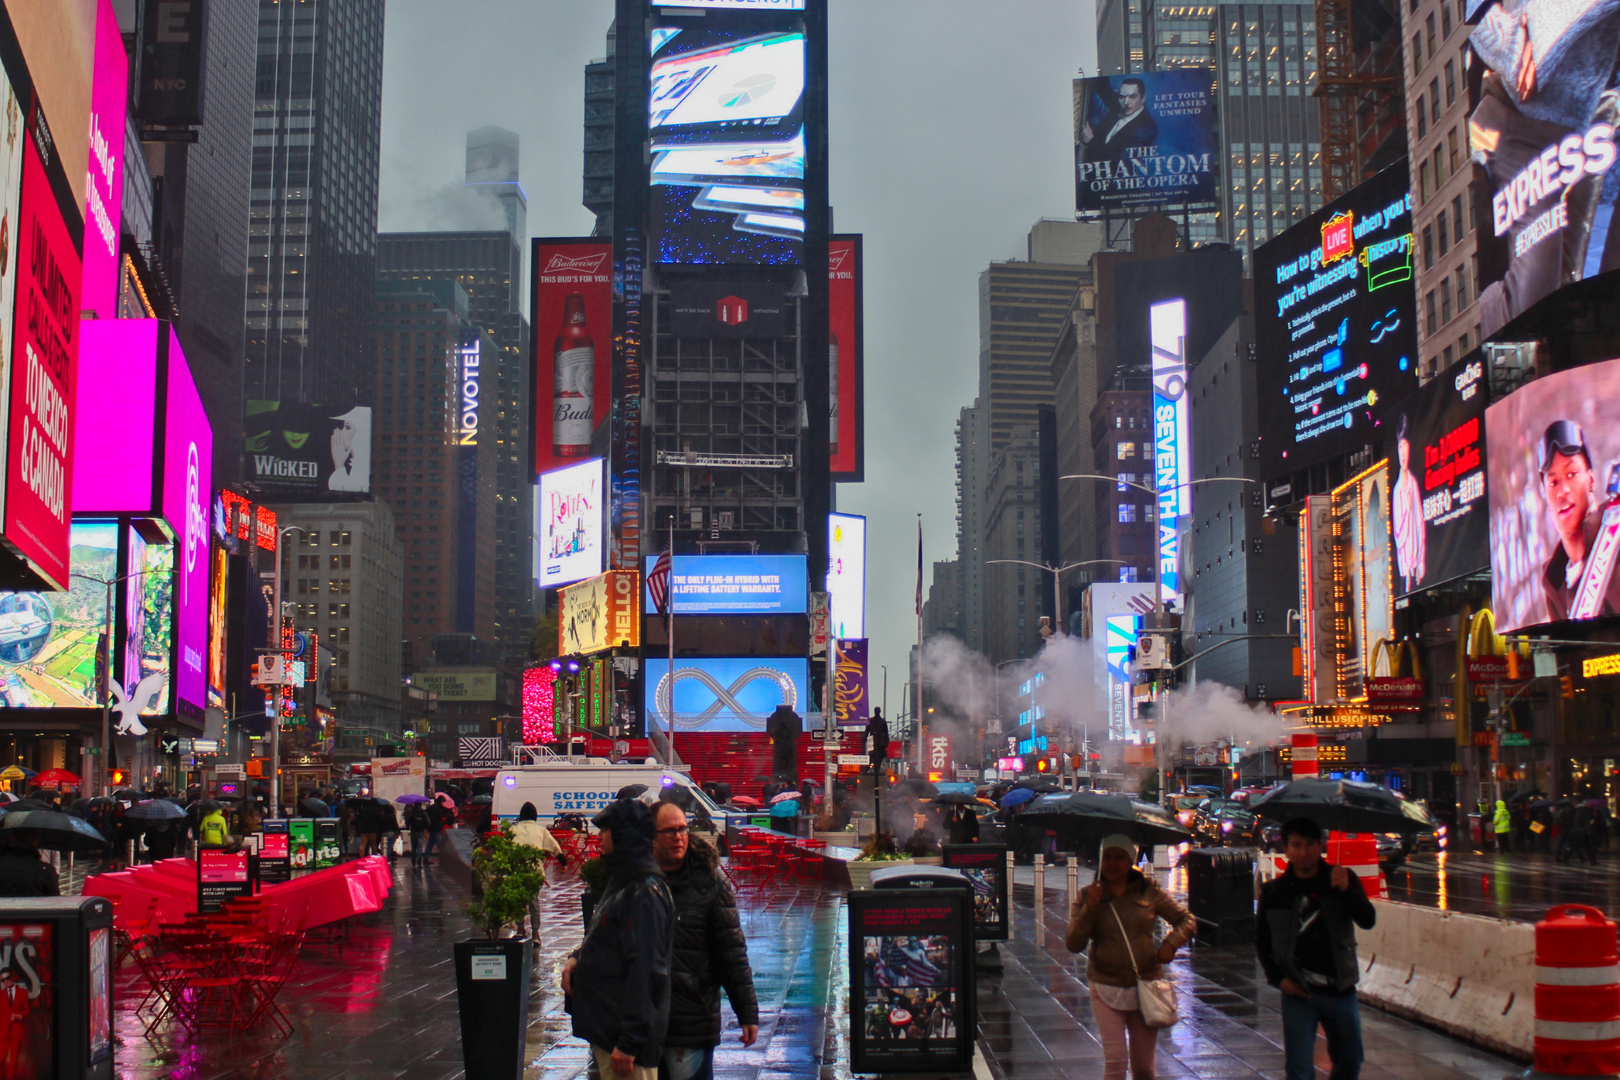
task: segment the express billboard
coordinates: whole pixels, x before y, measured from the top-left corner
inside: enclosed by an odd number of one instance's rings
[[[1392,460],[1391,518],[1395,559],[1394,588],[1397,596],[1404,596],[1489,567],[1489,530],[1486,494],[1485,419],[1487,396],[1481,361],[1463,361],[1437,376],[1411,397],[1390,410],[1385,448]]]
[[[1561,620],[1584,620],[1620,614],[1620,583],[1613,572],[1620,548],[1620,360],[1610,360],[1566,370],[1533,381],[1487,408],[1487,497],[1489,505],[1493,612],[1498,633]]]
[[[1616,159],[1614,140],[1616,123],[1604,50],[1612,57],[1620,30],[1620,11],[1609,5],[1563,6],[1540,0],[1488,7],[1469,38],[1482,78],[1468,80],[1473,91],[1468,143],[1490,198],[1477,201],[1480,334],[1487,339],[1546,295],[1565,285],[1620,268],[1620,230],[1613,221],[1620,188],[1611,175]]]
[[[864,638],[867,519],[861,516],[832,513],[829,517],[829,564],[826,587],[829,598],[830,636],[834,638]]]
[[[1253,257],[1257,378],[1262,420],[1261,445],[1266,477],[1271,478],[1383,440],[1384,415],[1390,402],[1403,400],[1417,389],[1411,198],[1405,162],[1389,167],[1256,250]]]
[[[246,402],[244,460],[246,479],[265,494],[292,498],[322,496],[332,493],[363,494],[371,490],[372,408],[365,406],[337,409],[309,403],[251,399]]]
[[[604,460],[594,459],[551,471],[541,475],[535,507],[536,577],[538,585],[549,588],[584,580],[602,573],[605,558],[604,529]]]
[[[807,658],[677,658],[673,681],[668,659],[649,657],[643,661],[643,684],[645,715],[659,727],[667,730],[672,691],[676,731],[763,732],[769,715],[783,703],[803,715],[809,702]]]
[[[1213,75],[1208,67],[1075,79],[1076,205],[1081,214],[1167,205],[1213,205],[1217,198],[1217,164]]]
[[[671,601],[676,615],[718,614],[805,614],[808,609],[808,567],[805,555],[675,555],[669,584]],[[646,556],[642,580],[652,571],[658,556]],[[644,610],[657,611],[649,592],[644,591]]]
[[[652,156],[649,193],[655,262],[690,265],[796,265],[801,258],[805,225],[805,146],[806,36],[801,16],[789,14],[778,20],[753,18],[701,20],[686,18],[652,28],[649,37],[649,93],[647,117]]]
[[[532,241],[531,298],[534,403],[532,410],[534,435],[533,466],[536,475],[576,463],[590,455],[596,430],[608,419],[612,397],[612,243],[586,238],[545,238]]]
[[[830,236],[828,248],[829,282],[829,381],[830,408],[829,427],[830,477],[833,481],[861,482],[864,478],[863,254],[863,236],[855,234]]]

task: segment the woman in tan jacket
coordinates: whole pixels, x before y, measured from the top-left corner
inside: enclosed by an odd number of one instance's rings
[[[1155,1080],[1156,1031],[1144,1023],[1137,1001],[1137,977],[1148,980],[1159,978],[1161,965],[1171,961],[1178,947],[1194,935],[1197,921],[1160,886],[1134,868],[1138,849],[1129,838],[1115,833],[1103,839],[1099,881],[1087,887],[1072,907],[1065,945],[1076,954],[1089,944],[1087,972],[1091,1001],[1105,1057],[1104,1080],[1125,1080],[1128,1038],[1132,1080]],[[1155,943],[1156,922],[1161,918],[1172,927],[1162,942]]]

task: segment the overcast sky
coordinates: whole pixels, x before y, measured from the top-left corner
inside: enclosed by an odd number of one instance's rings
[[[868,633],[872,640],[874,698],[882,693],[880,664],[889,666],[889,714],[899,714],[908,650],[916,635],[914,606],[917,513],[923,514],[926,564],[955,555],[954,423],[977,391],[977,277],[990,261],[1024,257],[1027,229],[1041,217],[1073,217],[1070,81],[1081,67],[1096,70],[1092,0],[830,0],[831,195],[837,230],[865,233],[866,483],[838,487],[839,509],[870,518]],[[462,181],[465,132],[489,123],[518,132],[531,235],[587,234],[594,219],[581,206],[583,64],[603,55],[613,0],[488,0],[454,5],[437,0],[388,0],[385,50],[380,225],[385,230],[457,227],[442,194]]]

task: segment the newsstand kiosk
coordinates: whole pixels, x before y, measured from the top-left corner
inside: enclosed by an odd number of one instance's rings
[[[113,1073],[111,987],[113,909],[110,902],[97,896],[52,898],[0,899],[0,988],[12,1018],[9,1037],[18,1049],[16,1076],[51,1077],[61,1080],[111,1080]]]

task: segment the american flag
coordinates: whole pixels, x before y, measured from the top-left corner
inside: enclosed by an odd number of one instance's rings
[[[659,615],[667,615],[670,604],[670,585],[672,570],[672,557],[668,550],[660,555],[653,568],[647,575],[647,586]]]
[[[914,939],[904,947],[892,939],[885,941],[881,948],[882,967],[878,973],[880,986],[933,987],[943,974],[939,968],[928,959],[921,943]]]

